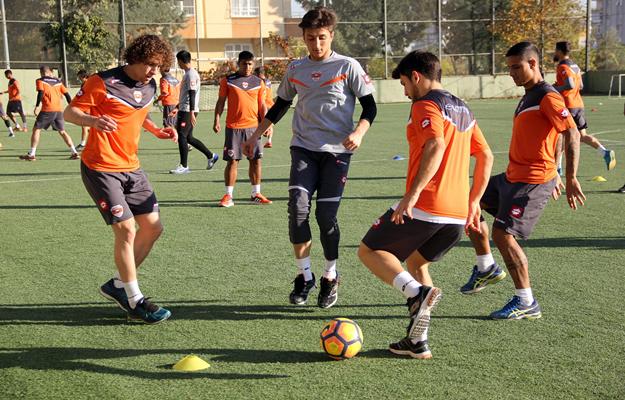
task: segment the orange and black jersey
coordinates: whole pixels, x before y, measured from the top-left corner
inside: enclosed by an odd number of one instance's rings
[[[9,80],[8,85],[8,89],[9,101],[17,101],[21,100],[20,87],[19,82],[15,79],[13,78]]]
[[[514,115],[512,136],[509,151],[509,164],[505,175],[510,182],[520,182],[532,184],[539,184],[547,182],[554,178],[557,173],[555,155],[557,140],[559,133],[576,126],[560,93],[552,86],[544,82],[540,82],[526,92],[520,101]]]
[[[226,121],[226,126],[231,129],[240,129],[256,127],[263,116],[262,112],[265,99],[265,85],[264,81],[255,75],[245,76],[234,73],[220,80],[219,97],[226,97],[228,102],[228,107]]]
[[[91,169],[99,171],[112,172],[122,172],[133,171],[139,168],[139,162],[137,154],[141,130],[155,97],[156,91],[156,83],[153,78],[146,84],[132,80],[124,71],[122,67],[118,67],[90,76],[72,101],[71,105],[90,115],[98,117],[106,114],[116,121],[117,129],[112,132],[103,132],[94,128],[90,128],[89,140],[81,156],[82,162]]]
[[[560,91],[565,101],[566,106],[570,109],[580,108],[584,108],[584,104],[580,92],[583,88],[583,84],[581,70],[571,59],[565,59],[558,64],[556,72],[556,81],[555,85]],[[568,88],[562,90],[561,88]]]
[[[407,128],[407,137],[409,145],[409,161],[406,185],[407,192],[411,189],[420,167],[424,145],[428,140],[440,137],[445,141],[445,151],[439,168],[420,195],[415,207],[432,215],[457,219],[466,219],[468,214],[470,157],[474,154],[490,149],[471,111],[463,101],[444,90],[433,90],[413,103],[409,122]]]
[[[41,112],[59,112],[63,111],[62,98],[69,92],[58,78],[45,76],[36,80],[36,89],[38,92],[42,92],[42,96],[41,101],[42,105]]]
[[[180,90],[181,82],[172,75],[170,74],[166,74],[161,77],[159,82],[160,90],[160,95],[157,100],[161,102],[163,106],[174,105],[174,106],[178,105],[179,101]]]

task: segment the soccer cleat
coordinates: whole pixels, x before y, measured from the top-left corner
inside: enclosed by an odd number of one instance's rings
[[[393,354],[402,355],[407,355],[413,358],[418,359],[428,359],[432,358],[432,355],[427,340],[421,341],[414,343],[409,339],[411,338],[406,337],[398,342],[389,344],[389,349]]]
[[[272,148],[272,143],[268,141],[268,142],[265,143],[263,147],[266,148]]]
[[[331,307],[337,303],[338,297],[338,293],[337,293],[340,281],[338,275],[334,280],[330,280],[324,277],[320,278],[320,290],[318,296],[318,306],[321,308],[326,309]]]
[[[219,207],[223,207],[228,208],[233,206],[234,204],[232,197],[228,194],[225,194],[222,198],[219,203]]]
[[[466,294],[472,294],[477,293],[485,288],[488,284],[493,284],[498,282],[506,277],[506,272],[501,269],[496,263],[490,266],[488,271],[481,273],[478,269],[476,264],[473,268],[473,271],[467,283],[460,288],[461,293]]]
[[[213,157],[209,160],[208,161],[207,168],[205,169],[210,170],[214,167],[214,166],[217,161],[219,160],[219,156],[215,153],[213,153]]]
[[[625,193],[625,186],[624,184],[621,188],[617,189],[617,192],[620,193]]]
[[[77,152],[79,152],[83,151],[85,146],[84,146],[81,144],[80,144],[75,147],[75,148]]]
[[[102,296],[116,303],[122,310],[127,311],[130,309],[128,302],[127,294],[123,288],[119,288],[115,287],[114,283],[114,279],[112,278],[100,287],[99,291]]]
[[[542,315],[540,307],[535,299],[531,305],[527,306],[522,304],[520,297],[515,295],[503,308],[490,314],[491,319],[506,320],[533,319],[541,318]]]
[[[71,160],[76,160],[80,159],[80,157],[78,153],[72,153],[69,158]]]
[[[418,294],[415,296],[407,300],[407,304],[411,319],[407,329],[407,337],[411,339],[418,339],[429,327],[431,311],[439,301],[442,296],[442,292],[439,288],[426,286],[422,286]]]
[[[304,281],[304,275],[299,273],[293,282],[294,284],[294,288],[289,296],[289,300],[291,304],[300,305],[306,304],[308,297],[309,293],[315,286],[315,278],[314,273],[311,281]]]
[[[606,150],[603,157],[606,164],[607,170],[610,171],[615,168],[616,164],[615,152],[611,150]]]
[[[260,193],[255,193],[255,194],[251,196],[251,202],[255,203],[256,204],[272,204],[272,201],[270,200]]]
[[[135,308],[129,308],[128,313],[128,321],[136,320],[140,320],[148,324],[156,324],[164,321],[171,316],[171,312],[149,301],[149,298],[143,298],[136,304]]]
[[[190,171],[189,167],[185,167],[181,165],[179,165],[174,169],[169,171],[170,174],[185,174],[190,173]]]
[[[34,155],[26,154],[27,155],[23,155],[19,156],[19,159],[22,160],[31,161],[35,161],[36,159],[36,157]]]
[[[12,132],[9,132],[8,137],[10,138],[14,138],[15,136],[16,135]]]

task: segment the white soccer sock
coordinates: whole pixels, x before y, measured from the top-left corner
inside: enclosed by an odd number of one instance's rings
[[[28,153],[31,156],[35,156],[36,152],[36,147],[31,147]]]
[[[9,126],[8,129],[8,130],[10,134],[14,134],[13,128]]]
[[[70,149],[72,153],[72,154],[77,153],[77,152],[74,145],[72,145],[71,147],[70,145]]]
[[[334,260],[326,260],[325,263],[325,267],[323,275],[323,277],[329,280],[335,280],[337,276],[336,267],[337,260],[336,259]]]
[[[488,271],[491,265],[495,263],[494,257],[493,259],[492,253],[489,253],[485,255],[478,255],[476,256],[477,264],[478,271],[482,273]]]
[[[534,301],[534,299],[531,288],[524,288],[522,289],[515,289],[515,295],[520,298],[521,302],[521,304],[527,306],[531,305]]]
[[[230,195],[232,198],[233,194],[234,186],[225,186],[226,192],[226,194]]]
[[[134,280],[129,282],[124,282],[124,288],[127,295],[129,304],[132,309],[136,308],[136,304],[144,297],[139,288],[137,280]]]
[[[411,341],[414,345],[415,344],[419,342],[427,340],[428,336],[429,327],[423,331],[421,335],[417,336],[416,338],[412,338]]]
[[[260,187],[261,185],[259,184],[257,185],[251,185],[251,192],[252,196],[253,196],[258,193],[261,193]]]
[[[303,274],[304,276],[305,281],[309,281],[313,279],[311,269],[311,262],[310,257],[306,257],[301,259],[296,259],[296,263],[299,271],[299,274]]]
[[[120,289],[124,288],[124,283],[121,278],[119,272],[117,271],[114,276],[113,279],[113,281],[115,288]]]
[[[597,149],[597,153],[598,151],[599,155],[603,157],[606,152],[608,152],[608,151],[601,143]]]
[[[16,123],[15,127],[16,129],[20,129],[21,128],[19,124],[20,123]]]
[[[393,281],[393,286],[401,292],[406,299],[416,296],[419,292],[422,285],[417,281],[414,278],[409,272],[403,271],[396,276]]]
[[[81,140],[80,145],[84,147],[86,145],[86,141],[82,141]]]

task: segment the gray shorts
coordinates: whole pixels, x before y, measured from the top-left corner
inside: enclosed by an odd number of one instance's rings
[[[172,116],[168,115],[177,107],[174,105],[164,105],[163,108],[163,126],[166,127],[175,127],[176,125],[176,116]]]
[[[372,250],[381,250],[389,252],[403,262],[416,250],[427,260],[431,262],[437,261],[459,242],[462,237],[464,226],[459,224],[433,223],[404,217],[404,224],[397,225],[390,220],[394,210],[390,209],[377,219],[361,241]]]
[[[143,170],[139,169],[131,172],[103,172],[92,170],[81,162],[81,174],[84,185],[97,206],[106,223],[110,225],[127,220],[135,216],[159,211],[157,200],[153,190]]]
[[[234,160],[241,160],[243,156],[242,150],[244,142],[250,138],[255,131],[256,127],[252,128],[236,129],[226,128],[225,135],[225,139],[223,155],[223,160],[227,161]],[[256,160],[262,158],[263,154],[262,150],[263,148],[259,137],[254,149],[254,157],[246,157],[250,160]]]
[[[21,114],[23,113],[23,109],[21,100],[12,100],[14,101],[9,101],[7,104],[7,112],[10,113],[16,113]]]
[[[569,111],[572,117],[576,124],[578,130],[587,129],[588,127],[587,122],[585,119],[585,113],[584,108],[570,108]]]
[[[485,192],[481,199],[482,209],[495,217],[493,227],[502,229],[518,238],[527,239],[533,230],[548,201],[557,182],[557,178],[542,184],[531,184],[520,182],[512,183],[507,180],[505,173],[491,177]]]
[[[34,125],[35,129],[42,129],[47,130],[52,125],[53,130],[60,131],[64,131],[64,121],[62,112],[43,112],[43,111],[38,114]]]

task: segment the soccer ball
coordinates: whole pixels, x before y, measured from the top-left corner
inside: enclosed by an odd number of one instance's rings
[[[328,356],[336,360],[341,360],[351,358],[357,355],[363,345],[363,335],[361,330],[357,323],[347,318],[335,318],[325,324],[320,334],[320,340],[321,346]]]

